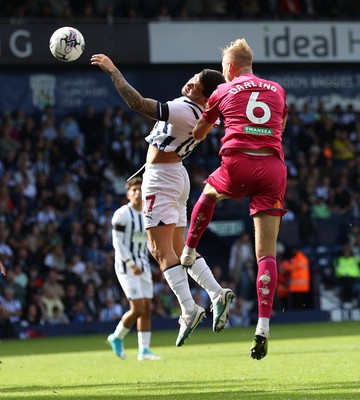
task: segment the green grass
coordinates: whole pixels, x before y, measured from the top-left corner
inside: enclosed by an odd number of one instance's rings
[[[252,360],[248,356],[254,328],[228,329],[218,334],[213,334],[209,328],[198,328],[187,343],[182,348],[175,348],[176,331],[153,332],[152,349],[164,359],[159,361],[136,361],[137,349],[137,337],[133,332],[126,339],[127,361],[119,360],[106,345],[106,335],[99,335],[3,341],[0,345],[0,399],[67,399],[80,400],[87,399],[102,400],[117,399],[140,400],[235,400],[239,399],[254,400],[285,400],[292,399],[311,400],[320,399],[327,400],[360,399],[360,323],[356,322],[334,323],[279,325],[272,325],[268,356],[260,361]]]

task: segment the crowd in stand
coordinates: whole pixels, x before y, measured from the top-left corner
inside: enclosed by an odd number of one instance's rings
[[[55,20],[70,23],[91,21],[95,20],[104,21],[109,24],[115,23],[117,19],[135,20],[156,20],[160,21],[179,20],[195,20],[199,19],[216,20],[258,19],[277,20],[290,20],[355,19],[360,17],[360,4],[358,0],[124,0],[120,1],[110,0],[3,0],[0,7],[0,18],[5,18],[14,24],[31,22],[37,19],[48,20]]]
[[[111,218],[114,211],[126,201],[122,182],[142,165],[145,159],[146,144],[144,137],[150,129],[151,121],[119,109],[95,113],[91,106],[80,116],[56,116],[49,105],[39,116],[27,115],[21,111],[3,113],[0,118],[0,257],[9,272],[0,281],[0,323],[2,336],[14,336],[14,327],[35,324],[118,320],[127,304],[114,273],[114,255],[111,240]],[[359,113],[350,105],[343,107],[339,105],[332,110],[325,110],[322,104],[312,105],[306,104],[299,110],[293,103],[289,108],[289,119],[284,138],[284,149],[287,157],[288,183],[286,206],[289,211],[282,224],[298,218],[300,246],[311,245],[316,231],[314,221],[338,216],[351,228],[344,232],[340,245],[350,244],[350,249],[359,257],[360,232],[359,228],[360,192],[360,126]],[[192,188],[189,212],[201,189],[203,179],[218,163],[218,150],[223,128],[218,127],[212,133],[209,139],[201,143],[185,163],[190,173]],[[153,264],[155,289],[154,318],[177,315],[176,304],[156,265]],[[234,271],[222,270],[213,265],[219,280],[234,278]],[[241,219],[241,202],[232,202]],[[200,290],[196,295],[201,303],[208,306]]]

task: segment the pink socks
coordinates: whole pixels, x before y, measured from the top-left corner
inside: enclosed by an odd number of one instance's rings
[[[273,302],[278,280],[277,262],[275,256],[262,256],[258,261],[258,272],[256,284],[257,291],[258,305],[258,317],[260,318],[264,317],[269,319],[271,317]]]
[[[217,202],[210,199],[203,193],[202,193],[199,198],[194,207],[191,215],[191,219],[189,228],[187,236],[186,245],[191,248],[196,248],[205,230],[209,224],[212,218],[215,206]]]

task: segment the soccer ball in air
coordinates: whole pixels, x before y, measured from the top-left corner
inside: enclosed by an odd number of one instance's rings
[[[54,57],[59,60],[65,62],[72,62],[76,60],[80,57],[84,50],[85,45],[85,41],[83,36],[80,31],[75,28],[71,27],[61,27],[55,31],[52,35],[50,39],[49,46],[51,52]]]

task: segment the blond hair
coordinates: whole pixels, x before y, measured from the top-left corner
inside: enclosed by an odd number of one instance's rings
[[[243,68],[246,67],[251,68],[252,66],[253,55],[253,51],[248,44],[246,40],[244,38],[238,39],[231,43],[226,47],[222,49],[222,56],[226,56],[229,57],[230,61],[239,67]]]

